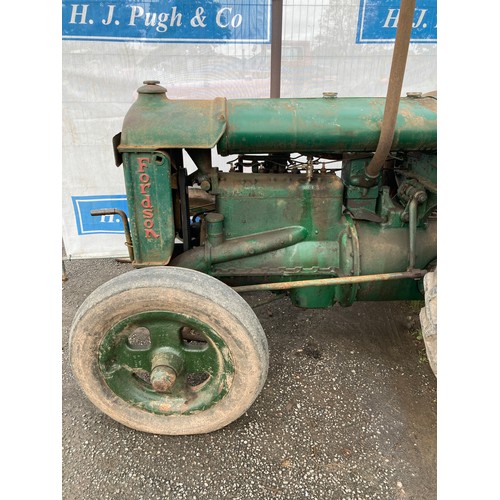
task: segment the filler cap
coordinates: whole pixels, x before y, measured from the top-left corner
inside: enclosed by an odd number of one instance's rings
[[[147,81],[143,81],[144,85],[140,87],[137,91],[140,94],[158,94],[165,93],[168,91],[165,87],[158,85],[160,82],[156,80],[145,80]]]

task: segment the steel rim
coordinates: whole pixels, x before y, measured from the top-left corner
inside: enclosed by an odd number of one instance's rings
[[[100,345],[98,355],[98,367],[102,378],[111,391],[128,404],[153,414],[166,415],[189,414],[210,408],[223,398],[228,392],[232,384],[234,368],[229,349],[224,340],[205,322],[181,314],[163,311],[151,311],[133,315],[119,322],[107,332]]]

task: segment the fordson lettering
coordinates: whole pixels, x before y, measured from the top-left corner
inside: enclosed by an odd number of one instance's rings
[[[154,208],[151,203],[150,195],[146,193],[151,188],[150,177],[144,170],[149,167],[150,157],[138,157],[138,166],[140,194],[144,196],[141,201],[143,221],[143,225],[145,232],[145,238],[159,238],[159,235],[153,230],[154,224],[154,219],[153,212]]]

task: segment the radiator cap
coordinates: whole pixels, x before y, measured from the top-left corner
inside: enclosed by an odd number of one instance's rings
[[[137,91],[140,94],[160,94],[165,93],[168,91],[165,87],[158,85],[160,82],[156,80],[145,80],[147,81],[143,81],[144,85],[140,87]]]

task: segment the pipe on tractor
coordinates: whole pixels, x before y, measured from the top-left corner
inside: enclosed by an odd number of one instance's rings
[[[374,182],[377,178],[382,168],[391,149],[393,140],[399,103],[404,76],[413,22],[415,7],[415,0],[401,0],[401,4],[398,19],[398,24],[392,62],[385,107],[379,143],[372,159],[365,169],[364,175],[367,182]]]

